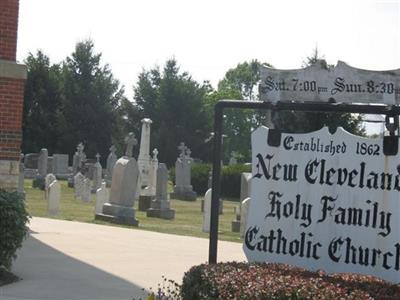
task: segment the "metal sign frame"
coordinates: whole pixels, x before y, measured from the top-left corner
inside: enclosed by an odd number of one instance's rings
[[[220,180],[222,141],[223,119],[223,113],[225,108],[245,109],[258,109],[276,111],[283,111],[288,110],[314,112],[336,112],[349,113],[378,114],[386,116],[386,127],[389,131],[390,135],[384,137],[383,142],[384,155],[397,155],[398,147],[398,136],[394,134],[398,129],[400,111],[400,107],[395,105],[390,106],[386,105],[362,104],[332,103],[322,103],[308,102],[304,103],[294,102],[276,102],[276,103],[257,101],[227,100],[222,100],[217,102],[214,108],[214,134],[213,157],[212,182],[212,192],[209,243],[209,264],[215,264],[217,261],[219,216]]]

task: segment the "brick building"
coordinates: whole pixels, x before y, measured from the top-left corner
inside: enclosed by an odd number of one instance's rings
[[[24,85],[27,72],[25,66],[17,63],[16,58],[18,23],[19,0],[0,0],[0,188],[14,190],[17,188],[19,167],[18,167],[22,137],[23,96],[24,92]]]

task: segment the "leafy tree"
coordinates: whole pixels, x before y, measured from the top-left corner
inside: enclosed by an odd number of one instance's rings
[[[146,117],[152,119],[151,140],[152,146],[160,149],[159,160],[167,163],[170,167],[174,163],[178,154],[177,146],[183,141],[193,152],[193,156],[202,159],[207,159],[210,151],[209,146],[204,142],[210,133],[211,129],[204,104],[204,98],[210,89],[208,83],[200,84],[193,80],[189,74],[185,72],[181,72],[176,60],[170,59],[166,63],[162,71],[157,67],[147,71],[145,70],[139,75],[138,82],[134,88],[135,94],[134,99],[135,99],[140,118]]]
[[[226,109],[224,116],[224,129],[223,133],[227,136],[224,138],[223,155],[225,160],[232,156],[232,152],[237,152],[244,162],[251,159],[250,143],[251,131],[260,124],[266,112],[260,112],[247,109]],[[256,60],[251,61],[238,64],[236,67],[227,71],[224,77],[218,84],[218,90],[209,96],[215,104],[218,100],[226,99],[245,100],[253,101],[259,99],[258,90],[257,91],[260,78],[259,70],[261,65],[272,66],[267,63],[263,64]]]
[[[124,90],[120,86],[118,81],[114,78],[108,65],[101,66],[101,53],[94,53],[94,43],[90,40],[77,43],[74,53],[71,56],[66,58],[62,68],[63,80],[64,105],[63,106],[65,117],[68,121],[62,140],[64,147],[64,152],[73,153],[77,144],[84,141],[86,154],[93,157],[98,151],[105,160],[109,147],[113,141],[112,136],[119,138],[122,133],[118,125],[120,125],[118,109],[124,97]]]
[[[51,65],[48,57],[41,51],[37,51],[36,55],[30,53],[24,62],[26,64],[28,71],[24,97],[23,124],[23,137],[22,150],[24,153],[37,152],[45,146],[51,154],[64,148],[60,140],[62,133],[62,125],[66,123],[61,109],[62,95],[62,87],[61,74],[59,65]]]

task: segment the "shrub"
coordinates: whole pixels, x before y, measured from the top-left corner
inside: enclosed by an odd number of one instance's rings
[[[400,287],[374,277],[347,273],[326,275],[323,271],[313,272],[304,269],[283,264],[251,263],[242,263],[233,262],[211,265],[205,264],[193,267],[184,275],[181,291],[182,300],[229,299],[327,299],[400,299]]]
[[[208,188],[208,180],[212,169],[212,165],[211,164],[201,163],[195,163],[192,165],[191,174],[191,183],[195,192],[200,195],[204,195],[206,192]]]
[[[237,164],[235,165],[223,166],[221,170],[221,197],[230,197],[239,199],[240,195],[240,187],[241,173],[246,172],[251,172],[251,166],[246,165],[242,164]],[[191,183],[195,192],[200,195],[204,195],[208,188],[208,181],[210,174],[212,170],[212,164],[202,163],[193,163],[191,170]],[[173,167],[170,171],[170,178],[172,178],[175,185],[175,170]]]
[[[21,247],[23,239],[26,237],[28,230],[26,224],[29,220],[29,216],[25,208],[23,197],[18,192],[8,192],[0,189],[0,266],[8,270],[11,268],[12,260],[16,258],[16,250]]]
[[[221,178],[221,197],[227,197],[240,198],[241,175],[241,173],[246,172],[251,172],[251,166],[242,164],[238,164],[234,165],[230,165],[222,167]]]

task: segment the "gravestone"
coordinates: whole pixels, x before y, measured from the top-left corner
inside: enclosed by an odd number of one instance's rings
[[[118,159],[116,153],[115,153],[117,149],[115,149],[117,148],[113,145],[109,148],[110,152],[107,158],[106,167],[106,172],[105,176],[107,187],[109,187],[111,186],[112,176],[113,169],[115,164]]]
[[[47,173],[53,173],[53,158],[52,156],[48,156],[47,163]]]
[[[49,186],[48,191],[48,195],[47,199],[48,203],[48,214],[51,215],[57,215],[59,212],[60,204],[61,192],[61,188],[60,183],[56,180],[54,180]]]
[[[251,191],[251,182],[252,174],[247,172],[245,172],[241,174],[241,178],[240,199],[240,203],[242,203],[246,198],[250,197]],[[231,224],[232,232],[242,232],[241,225],[242,224],[241,219],[241,209],[242,205],[239,205],[239,209],[237,211],[236,209],[235,218]]]
[[[18,189],[17,187],[17,189],[18,193],[22,195],[25,199],[24,182],[24,154],[21,153],[20,155],[19,168]]]
[[[211,189],[212,187],[212,172],[210,172],[209,175],[209,177],[207,185],[208,189]],[[223,200],[221,199],[219,199],[219,214],[222,215],[223,213]],[[201,199],[201,211],[203,214],[204,210],[204,199]]]
[[[204,203],[203,222],[202,231],[205,232],[209,232],[210,230],[211,209],[211,203],[212,189],[208,189],[204,197]]]
[[[125,155],[116,161],[113,171],[111,189],[109,202],[103,205],[103,212],[99,214],[96,214],[96,219],[109,221],[114,223],[138,226],[139,223],[135,216],[134,199],[135,201],[136,190],[139,173],[138,165],[135,159],[132,157],[133,147],[137,142],[132,132],[124,139],[127,145]]]
[[[175,181],[174,192],[170,194],[171,198],[175,199],[191,201],[195,201],[198,195],[193,190],[191,183],[191,167],[193,160],[190,156],[191,152],[189,148],[182,142],[178,148],[181,152],[175,164]]]
[[[81,200],[86,203],[89,203],[91,198],[91,182],[89,178],[85,178],[83,181],[83,190],[81,196]]]
[[[251,200],[250,196],[242,201],[241,206],[240,213],[241,211],[240,220],[240,237],[243,238],[244,236],[247,225],[248,213],[251,201]]]
[[[99,189],[102,183],[102,167],[100,163],[100,154],[97,153],[96,156],[97,161],[94,166],[93,175],[93,184],[91,192],[94,193],[98,192],[97,191],[97,189]]]
[[[52,172],[56,177],[58,179],[66,179],[70,176],[70,172],[68,169],[68,161],[69,159],[68,154],[53,154],[53,159],[52,166],[53,164]]]
[[[109,201],[109,192],[106,186],[106,182],[104,181],[103,181],[99,189],[97,189],[96,194],[95,212],[95,216],[96,214],[100,214],[102,213],[103,205]]]
[[[237,156],[236,152],[232,151],[231,154],[229,161],[229,165],[236,165],[237,163],[237,161],[236,154]]]
[[[148,118],[141,119],[142,125],[141,138],[140,143],[140,147],[138,159],[138,164],[140,173],[141,183],[141,188],[147,186],[148,186],[148,180],[150,168],[150,129],[152,122],[152,120]]]
[[[83,143],[79,143],[76,148],[77,150],[74,155],[73,158],[72,173],[70,177],[68,179],[68,186],[73,188],[74,184],[74,177],[78,172],[85,173],[82,169],[83,165],[86,161],[86,155],[84,152],[84,147]]]
[[[44,187],[45,195],[45,199],[48,199],[49,188],[50,184],[56,180],[56,178],[54,174],[50,173],[51,174],[47,174],[45,178],[45,189]]]
[[[158,156],[158,151],[159,150],[155,149],[153,151],[153,155],[149,171],[148,186],[144,189],[143,193],[144,194],[139,196],[139,203],[138,207],[139,211],[147,211],[151,206],[151,202],[154,198],[156,194],[157,171],[158,167],[158,161],[157,154]]]
[[[84,182],[85,178],[83,174],[78,171],[78,172],[74,177],[74,185],[73,183],[74,189],[74,194],[75,198],[81,198],[83,193],[84,187]]]
[[[35,178],[32,183],[33,188],[39,188],[43,190],[44,190],[44,183],[45,177],[47,173],[48,153],[47,149],[43,148],[40,152],[38,160],[38,172]]]
[[[174,219],[175,215],[175,210],[170,208],[170,202],[168,198],[168,194],[167,190],[168,186],[168,169],[164,163],[160,163],[157,170],[157,175],[156,194],[155,199],[151,203],[151,207],[147,211],[147,217],[155,217],[165,219]]]
[[[24,160],[24,165],[25,169],[38,169],[38,164],[39,154],[37,153],[29,153],[25,155]]]

